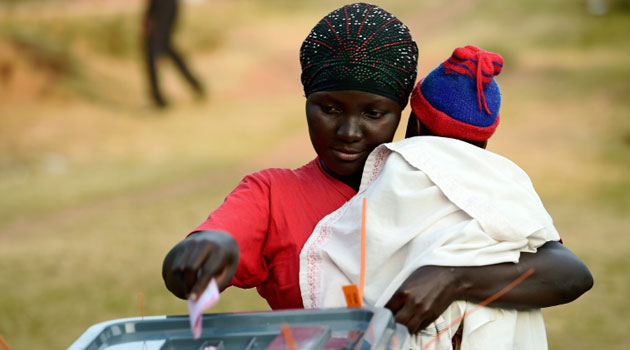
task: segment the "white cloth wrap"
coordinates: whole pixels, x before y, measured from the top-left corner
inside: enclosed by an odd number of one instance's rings
[[[308,308],[344,307],[345,301],[341,285],[359,284],[360,262],[360,228],[363,197],[367,197],[366,226],[366,274],[363,301],[368,305],[383,306],[412,272],[422,266],[477,266],[519,261],[520,252],[533,252],[547,241],[559,240],[559,235],[526,173],[511,161],[501,156],[458,140],[447,138],[422,136],[382,145],[371,153],[365,165],[361,186],[356,196],[341,207],[321,220],[300,253],[300,285],[304,306]],[[547,349],[546,335],[540,310],[520,311],[484,307],[467,316],[464,323],[462,349]],[[437,320],[425,330],[412,337],[414,348],[420,348],[440,330],[477,305],[458,300]],[[436,345],[432,349],[450,349],[450,339],[458,326],[454,326]]]

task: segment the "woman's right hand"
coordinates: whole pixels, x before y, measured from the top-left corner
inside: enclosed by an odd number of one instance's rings
[[[227,286],[236,272],[239,259],[239,248],[236,242],[230,235],[221,231],[200,231],[192,234],[172,248],[164,259],[162,274],[167,288],[179,298],[196,300],[205,289],[214,276],[221,291]]]

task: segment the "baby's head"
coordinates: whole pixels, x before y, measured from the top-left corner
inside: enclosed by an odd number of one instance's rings
[[[430,73],[414,87],[410,102],[412,110],[407,129],[406,137],[425,135],[432,135],[459,139],[476,145],[485,148],[487,141],[493,134],[499,122],[499,112],[501,101],[501,93],[494,77],[501,72],[503,65],[503,59],[500,55],[482,50],[472,45],[455,49],[452,55]]]

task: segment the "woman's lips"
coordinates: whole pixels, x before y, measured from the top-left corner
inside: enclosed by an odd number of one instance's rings
[[[331,151],[335,157],[343,161],[349,161],[347,162],[359,160],[358,159],[362,156],[363,152],[357,151],[350,151],[334,149],[331,149]]]

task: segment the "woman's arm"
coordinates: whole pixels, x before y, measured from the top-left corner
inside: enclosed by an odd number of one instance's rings
[[[538,249],[536,254],[522,253],[518,264],[506,263],[475,267],[449,267],[425,266],[418,269],[404,282],[386,305],[395,315],[397,322],[405,324],[413,334],[434,321],[454,300],[467,300],[479,302],[490,297],[531,268],[535,269],[534,273],[520,284],[490,305],[508,308],[522,309],[546,307],[570,302],[589,290],[593,284],[592,274],[581,260],[558,242],[549,242]]]
[[[257,286],[267,278],[268,270],[261,256],[267,236],[269,221],[269,180],[263,172],[257,172],[246,176],[226,198],[222,205],[212,212],[206,221],[196,228],[194,232],[171,249],[164,259],[162,273],[167,288],[178,297],[185,299],[189,297],[194,300],[206,287],[211,278],[215,277],[221,291],[231,283],[237,287],[248,288]]]
[[[518,264],[501,264],[485,267],[470,267],[462,268],[459,272],[462,289],[461,295],[463,299],[479,302],[487,298],[498,291],[497,287],[503,287],[531,268],[535,269],[533,274],[518,286],[490,305],[509,308],[538,308],[552,306],[567,303],[576,299],[591,288],[593,284],[593,277],[584,263],[568,249],[558,242],[548,242],[540,248],[536,254],[522,253]]]

